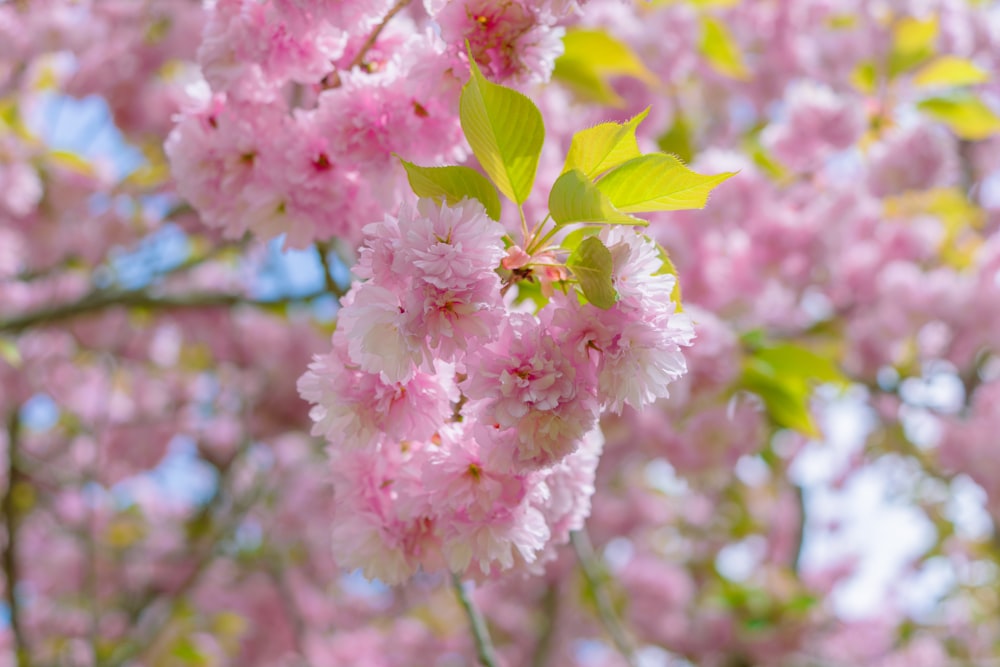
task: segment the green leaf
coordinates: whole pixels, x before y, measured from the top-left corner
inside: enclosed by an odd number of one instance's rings
[[[788,377],[795,376],[799,377],[806,381],[819,382],[826,382],[846,385],[848,380],[831,358],[819,354],[802,346],[786,343],[761,348],[754,353],[755,358],[769,365],[775,374]]]
[[[924,100],[918,103],[918,108],[925,113],[948,126],[959,138],[971,140],[981,140],[1000,132],[1000,117],[980,99],[969,92],[948,97],[937,97]]]
[[[621,212],[614,207],[603,193],[579,170],[573,169],[562,174],[553,185],[549,198],[549,212],[557,225],[593,222],[646,226],[648,222]]]
[[[923,20],[912,17],[904,17],[893,28],[893,43],[888,62],[888,75],[892,78],[919,65],[934,55],[936,41],[938,33],[938,22],[936,16]]]
[[[850,76],[851,83],[861,92],[872,96],[876,91],[878,80],[878,74],[874,62],[867,60],[859,63],[855,68]]]
[[[919,86],[929,87],[940,86],[956,87],[982,84],[990,79],[990,74],[969,60],[951,55],[946,55],[932,61],[922,68],[914,77],[914,83]]]
[[[768,413],[776,425],[798,431],[810,437],[819,437],[820,433],[809,412],[808,405],[811,391],[809,386],[774,376],[773,370],[765,363],[751,359],[745,365],[740,385],[744,388],[758,395],[763,400]]]
[[[683,115],[677,113],[670,128],[657,139],[657,145],[664,153],[676,155],[683,163],[688,163],[694,158],[694,148],[691,135],[691,129]]]
[[[780,426],[797,430],[811,437],[819,437],[819,432],[809,412],[809,402],[814,384],[831,383],[843,386],[848,385],[848,380],[831,358],[801,346],[790,343],[780,343],[756,348],[745,362],[741,383],[742,387],[756,393],[762,398],[773,421]],[[758,336],[755,342],[747,337],[746,343],[754,346],[762,343]]]
[[[564,173],[577,168],[588,178],[592,178],[629,160],[641,155],[635,135],[637,127],[649,112],[649,107],[625,123],[608,122],[574,133],[563,169]]]
[[[470,55],[469,59],[471,75],[460,95],[460,120],[465,136],[478,160],[499,190],[508,198],[520,205],[528,198],[533,185],[544,138],[544,126],[541,114],[533,102],[522,93],[487,81]]]
[[[702,34],[699,51],[712,67],[722,74],[735,79],[744,80],[748,78],[749,74],[736,41],[725,25],[720,21],[706,14],[701,17],[702,27]]]
[[[701,175],[685,167],[676,157],[655,153],[632,159],[611,171],[597,182],[597,186],[618,210],[627,213],[657,211],[667,211],[703,208],[712,189],[720,183],[733,176],[735,171],[714,175]]]
[[[610,81],[615,76],[631,76],[654,86],[659,83],[658,79],[643,63],[630,47],[602,30],[580,29],[570,29],[563,38],[564,53],[556,59],[553,77],[567,85],[581,96],[591,101],[612,106],[623,106],[624,100],[611,88]]]
[[[682,297],[679,273],[671,259],[667,250],[658,242],[657,247],[662,264],[661,269],[653,275],[669,274],[674,276],[676,280],[671,295],[671,299],[679,313],[683,311],[682,302]]]
[[[467,166],[422,167],[399,158],[406,171],[411,188],[418,197],[444,198],[448,204],[453,205],[465,198],[475,199],[482,203],[489,217],[498,221],[501,213],[501,203],[495,187],[482,174]]]
[[[601,309],[611,308],[617,302],[618,296],[612,282],[613,259],[609,250],[597,237],[591,236],[582,240],[580,244],[567,260],[567,266],[577,279],[584,295],[590,303]]]
[[[571,253],[576,250],[585,238],[596,235],[600,232],[600,228],[593,226],[586,226],[575,229],[564,236],[560,246],[563,249]]]

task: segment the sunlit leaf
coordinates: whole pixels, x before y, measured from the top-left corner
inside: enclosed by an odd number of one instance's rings
[[[969,93],[963,93],[948,97],[935,97],[918,102],[918,108],[931,117],[945,124],[960,138],[971,140],[984,139],[1000,132],[1000,117],[979,98]]]
[[[909,17],[905,17],[897,22],[893,30],[893,43],[888,62],[888,75],[892,78],[921,64],[933,56],[935,52],[935,44],[938,33],[938,22],[936,17],[931,17],[925,20]]]
[[[694,209],[705,207],[710,191],[719,184],[735,174],[731,172],[713,175],[703,175],[690,170],[674,157],[663,154],[648,154],[628,161],[610,172],[596,183],[598,187],[618,210],[626,213]]]
[[[598,234],[601,228],[594,226],[587,226],[575,229],[564,236],[560,246],[564,250],[571,252],[575,251],[576,249],[585,238]]]
[[[639,124],[648,114],[648,108],[624,123],[608,122],[574,133],[564,166],[563,172],[578,168],[587,178],[592,178],[629,160],[641,155],[636,138],[636,130]]]
[[[499,220],[501,212],[501,203],[495,187],[481,174],[470,167],[462,166],[422,167],[401,159],[406,172],[411,188],[418,197],[428,197],[438,199],[444,198],[448,204],[453,205],[465,198],[477,199],[483,205],[488,216],[495,220]]]
[[[470,55],[471,76],[460,95],[460,120],[465,136],[481,165],[501,192],[517,204],[522,204],[531,192],[544,139],[544,124],[539,110],[531,100],[519,92],[487,81]]]
[[[591,236],[582,240],[580,244],[567,260],[567,266],[579,282],[584,295],[590,303],[599,308],[606,309],[611,308],[617,301],[618,295],[612,283],[613,259],[609,250],[598,238]]]
[[[674,276],[676,280],[671,293],[671,299],[679,313],[683,311],[682,302],[682,296],[679,273],[668,252],[661,244],[657,243],[657,248],[662,264],[661,268],[655,275],[669,274]]]
[[[658,79],[644,64],[628,45],[602,30],[584,29],[570,29],[564,37],[564,53],[556,60],[553,77],[572,88],[579,95],[592,101],[612,106],[621,106],[623,101],[610,85],[610,79],[619,76],[630,76],[651,85],[658,85]]]
[[[871,61],[862,61],[855,67],[850,76],[851,83],[861,92],[870,95],[874,94],[876,90],[878,79],[875,64]]]
[[[919,71],[914,78],[914,83],[924,87],[943,86],[956,87],[974,85],[986,82],[990,79],[989,73],[971,61],[963,58],[951,55],[945,55],[930,62]]]
[[[702,34],[699,51],[714,69],[727,76],[741,80],[748,78],[749,73],[744,62],[742,54],[736,41],[726,26],[720,21],[710,15],[703,15],[701,19],[702,27]]]
[[[549,198],[549,211],[554,221],[558,224],[595,222],[646,226],[648,222],[631,216],[616,209],[602,192],[578,170],[574,169],[561,175],[553,185]]]

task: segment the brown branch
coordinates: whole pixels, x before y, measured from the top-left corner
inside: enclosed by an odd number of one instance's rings
[[[619,652],[630,667],[635,667],[636,663],[631,642],[626,635],[602,583],[603,573],[588,536],[584,530],[570,532],[570,537],[572,545],[575,551],[585,579],[593,596],[599,619]]]
[[[360,66],[364,63],[364,59],[368,52],[375,44],[381,33],[393,17],[401,11],[409,4],[411,0],[398,0],[396,4],[392,7],[383,19],[372,31],[368,36],[359,51],[352,60],[348,69]]]
[[[19,410],[15,407],[8,416],[7,425],[8,450],[7,487],[1,502],[6,531],[6,538],[1,558],[5,581],[5,599],[9,612],[9,622],[13,639],[13,648],[17,667],[28,667],[31,663],[29,650],[21,623],[21,609],[15,590],[20,577],[20,573],[17,549],[17,536],[21,518],[17,495],[23,479],[18,465],[20,432],[21,428]]]
[[[482,667],[497,667],[498,663],[493,645],[484,619],[482,615],[473,603],[466,590],[463,583],[457,574],[452,573],[451,579],[454,590],[469,621],[470,629],[473,635],[479,661]]]
[[[256,502],[259,495],[259,489],[246,495],[241,502],[233,503],[228,516],[217,517],[229,495],[229,487],[234,481],[236,464],[249,449],[250,442],[247,438],[228,460],[216,466],[220,476],[212,496],[187,523],[196,530],[206,527],[189,550],[194,552],[195,564],[179,584],[169,592],[151,588],[140,596],[140,601],[134,605],[129,615],[133,625],[146,625],[147,629],[134,641],[122,644],[120,649],[106,664],[116,666],[128,664],[133,660],[143,656],[155,646],[169,627],[173,611],[182,598],[196,586],[204,573],[213,562],[219,543],[236,529],[245,514]]]
[[[16,334],[37,326],[45,326],[115,307],[145,308],[155,310],[212,308],[217,307],[233,307],[239,305],[247,305],[265,308],[289,303],[309,301],[325,294],[325,292],[313,293],[300,297],[270,301],[253,299],[241,294],[207,293],[178,296],[155,296],[144,290],[125,291],[109,290],[100,290],[91,293],[76,301],[42,309],[5,320],[0,320],[0,333]]]

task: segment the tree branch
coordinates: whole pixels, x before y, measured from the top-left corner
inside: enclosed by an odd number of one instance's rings
[[[10,628],[13,639],[13,648],[17,667],[28,667],[31,663],[29,651],[21,623],[20,605],[15,590],[20,576],[17,549],[17,535],[20,522],[20,509],[16,498],[21,481],[21,474],[18,464],[19,453],[20,423],[19,410],[15,407],[8,416],[7,425],[7,444],[8,454],[7,487],[2,500],[2,507],[6,532],[6,539],[1,557],[5,581],[5,601],[8,607]]]
[[[394,6],[389,11],[383,19],[371,32],[358,52],[352,60],[348,68],[349,69],[360,66],[364,63],[364,59],[367,54],[374,46],[379,36],[391,19],[401,11],[409,4],[411,0],[398,0]]]
[[[612,640],[617,650],[631,667],[635,667],[636,663],[631,642],[627,637],[601,581],[602,573],[591,543],[584,530],[570,532],[570,539],[576,554],[586,581],[594,597],[595,604],[600,621]]]
[[[145,290],[124,291],[110,290],[101,290],[90,293],[77,301],[42,309],[5,320],[0,320],[0,333],[9,333],[16,334],[33,327],[53,324],[113,307],[126,307],[145,308],[157,310],[226,307],[245,305],[268,307],[286,303],[308,301],[326,294],[319,292],[291,299],[269,301],[252,299],[242,294],[206,293],[183,296],[153,296]]]
[[[452,573],[451,577],[454,590],[467,616],[474,639],[480,664],[484,667],[497,667],[497,661],[494,649],[484,618],[476,608],[464,587],[463,583],[457,574]]]

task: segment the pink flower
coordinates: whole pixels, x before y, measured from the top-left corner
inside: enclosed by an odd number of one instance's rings
[[[532,563],[549,538],[549,530],[541,512],[534,506],[548,494],[538,475],[514,474],[493,468],[479,455],[479,447],[467,423],[442,430],[442,446],[430,455],[420,475],[429,493],[435,500],[435,509],[439,514],[437,522],[442,541],[442,550],[451,571],[461,573],[476,564],[483,575],[489,574],[494,568],[509,569],[519,562]]]
[[[348,447],[369,446],[383,434],[396,441],[410,439],[429,440],[452,414],[452,402],[458,400],[458,393],[453,378],[453,368],[440,363],[436,374],[416,372],[408,382],[386,383],[379,374],[367,373],[354,366],[343,348],[345,338],[334,335],[334,351],[328,354],[316,356],[306,373],[299,379],[298,388],[302,398],[314,404],[309,414],[314,423],[312,434],[325,437],[329,442]]]
[[[673,304],[668,302],[657,307],[637,307],[623,300],[605,311],[589,305],[582,306],[573,299],[565,298],[556,300],[557,309],[548,314],[561,342],[581,353],[594,355],[597,371],[597,390],[603,407],[619,414],[626,403],[639,409],[668,394],[668,385],[686,373],[687,366],[680,348],[691,344],[694,337],[693,325],[687,315],[673,312]]]
[[[598,402],[595,393],[595,380],[589,360],[571,348],[561,347],[554,337],[533,316],[514,312],[502,328],[499,339],[467,358],[468,378],[462,385],[463,392],[471,399],[467,413],[481,424],[482,437],[503,439],[508,428],[515,437],[513,447],[508,452],[512,467],[540,467],[552,464],[575,449],[579,439],[596,423]]]
[[[333,543],[334,555],[340,565],[348,569],[361,568],[367,578],[380,580],[390,585],[403,582],[421,566],[433,569],[440,567],[439,545],[435,532],[435,522],[430,508],[424,501],[423,483],[419,478],[420,461],[425,457],[423,443],[409,442],[404,446],[386,443],[381,448],[338,453],[332,459],[334,484],[337,504],[333,524]]]
[[[399,250],[394,259],[394,271],[405,273],[441,289],[459,289],[470,288],[484,282],[499,289],[499,280],[494,272],[505,253],[502,238],[504,231],[501,225],[487,216],[482,205],[477,200],[466,199],[453,206],[435,204],[431,199],[421,199],[416,210],[405,208],[400,211],[399,226],[402,230]]]
[[[346,297],[338,316],[338,332],[346,336],[349,358],[364,371],[381,375],[384,381],[389,383],[406,382],[412,378],[417,366],[423,362],[423,348],[419,341],[414,341],[405,328],[405,312],[400,303],[399,296],[391,291],[372,283],[357,284]]]
[[[468,41],[473,56],[488,78],[500,82],[545,82],[550,78],[555,60],[563,51],[562,41],[563,29],[554,26],[554,18],[539,10],[536,3],[523,0],[510,0],[503,2],[492,2],[488,0],[455,0],[442,7],[434,17],[441,27],[442,38],[447,42],[454,61],[463,63],[467,60],[465,45]]]

